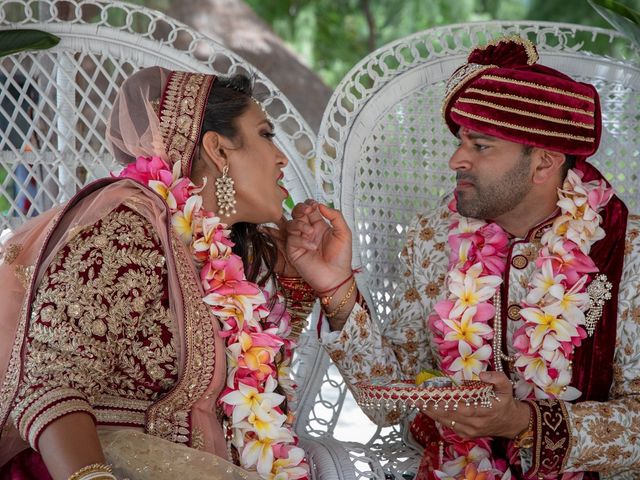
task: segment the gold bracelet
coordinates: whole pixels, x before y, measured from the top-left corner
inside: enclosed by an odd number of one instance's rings
[[[336,316],[341,310],[350,298],[354,291],[356,286],[356,282],[355,278],[354,278],[350,287],[347,293],[340,302],[337,307],[333,312],[325,312],[325,316],[328,318],[332,318]]]
[[[71,475],[67,480],[81,480],[88,476],[92,479],[105,478],[115,478],[112,474],[112,467],[106,464],[99,463],[95,463],[90,465],[83,467]]]

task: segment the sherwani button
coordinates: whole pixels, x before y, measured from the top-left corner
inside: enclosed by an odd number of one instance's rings
[[[520,320],[521,316],[520,314],[521,306],[516,304],[513,304],[508,307],[507,314],[509,318],[510,319],[514,321]]]
[[[514,267],[518,269],[523,269],[527,266],[529,262],[527,258],[523,255],[517,255],[512,258],[512,262],[511,262],[513,266]]]

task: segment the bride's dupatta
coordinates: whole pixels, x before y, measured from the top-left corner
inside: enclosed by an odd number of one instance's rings
[[[16,231],[2,246],[2,262],[0,266],[0,370],[0,425],[2,432],[0,447],[0,466],[29,445],[22,441],[7,418],[21,383],[26,336],[29,329],[32,301],[45,272],[58,251],[77,234],[123,204],[139,213],[151,223],[162,243],[166,261],[171,314],[175,320],[175,335],[178,354],[178,381],[171,391],[147,410],[145,431],[150,434],[147,443],[158,437],[171,442],[197,448],[226,458],[226,445],[220,424],[215,415],[215,401],[224,385],[226,370],[224,345],[218,334],[218,323],[202,300],[202,292],[195,269],[181,241],[173,235],[166,203],[152,191],[134,181],[125,179],[105,179],[94,182],[80,192],[64,207],[58,207],[28,222]],[[224,462],[224,469],[233,468],[231,464]],[[110,445],[116,448],[118,441],[111,441]]]

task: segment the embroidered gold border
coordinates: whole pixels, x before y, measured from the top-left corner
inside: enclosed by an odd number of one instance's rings
[[[483,89],[472,87],[466,90],[466,93],[477,93],[482,95],[513,100],[520,101],[526,103],[553,108],[574,113],[577,113],[593,117],[595,112],[586,110],[540,100],[503,93],[498,93]]]
[[[573,446],[574,438],[572,431],[572,426],[566,406],[564,402],[560,400],[560,406],[563,417],[567,427],[568,437],[568,446],[564,457],[562,462],[560,471],[564,472],[569,459],[571,450]]]
[[[146,423],[146,419],[145,412],[141,412],[125,410],[105,408],[94,408],[95,417],[98,423],[107,425],[112,424],[119,424],[124,423],[140,427],[144,427]]]
[[[35,287],[34,282],[35,274],[31,278],[31,282],[26,289],[24,299],[20,313],[20,320],[17,327],[16,334],[4,380],[0,385],[0,428],[4,425],[10,412],[11,406],[16,396],[19,386],[19,382],[21,374],[21,357],[26,331],[28,321],[27,314],[31,304],[31,298]],[[60,212],[52,219],[47,231],[43,245],[37,255],[36,265],[40,262],[52,234],[54,230],[57,226],[62,215],[69,207],[68,205],[64,210]]]
[[[584,123],[576,122],[569,120],[562,119],[514,108],[501,105],[491,102],[477,99],[463,98],[459,98],[456,102],[480,105],[497,110],[501,110],[520,115],[560,124],[567,125],[593,130],[595,126]]]
[[[454,107],[450,110],[462,116],[483,122],[530,133],[555,137],[559,137],[584,142],[593,143],[595,139],[592,137],[585,137],[546,130],[532,128],[520,126],[506,122],[486,118],[465,112]]]
[[[535,418],[534,417],[535,432],[536,436],[534,446],[533,458],[535,462],[531,467],[529,471],[525,472],[527,477],[531,476],[532,477],[536,475],[540,469],[541,456],[542,448],[542,417],[541,412],[539,407],[535,401],[526,401],[533,407]]]
[[[524,86],[549,92],[569,96],[578,99],[586,101],[591,103],[595,103],[593,98],[575,93],[556,88],[519,80],[501,77],[493,75],[487,75],[482,78],[486,79],[504,83],[514,84]]]
[[[192,262],[186,254],[181,242],[171,229],[171,241],[184,310],[184,354],[185,362],[183,374],[174,388],[163,398],[148,408],[146,430],[151,434],[161,437],[173,442],[191,445],[190,409],[202,397],[212,381],[215,364],[215,333],[212,322],[217,321],[206,304],[202,300],[199,286],[193,273]]]
[[[453,73],[452,75],[448,80],[445,87],[445,97],[441,109],[442,116],[446,118],[446,110],[451,100],[460,89],[470,81],[486,70],[492,68],[498,68],[494,65],[485,65],[481,66],[476,64],[465,64]],[[474,65],[471,71],[465,72],[464,69],[469,67],[470,65]],[[454,87],[450,87],[451,83],[454,83]]]
[[[170,74],[159,109],[160,128],[167,154],[168,160],[173,164],[180,161],[182,174],[186,176],[190,174],[191,164],[198,142],[207,101],[208,93],[216,77],[213,75],[175,71]]]
[[[37,451],[37,441],[41,432],[51,423],[61,417],[72,413],[83,412],[93,415],[93,413],[88,403],[84,400],[76,399],[65,400],[49,408],[35,419],[28,429],[28,443]]]
[[[25,407],[17,411],[12,414],[14,421],[16,427],[23,437],[26,438],[29,432],[29,428],[48,407],[55,408],[50,406],[64,400],[84,400],[90,410],[90,406],[86,401],[79,393],[78,391],[70,388],[57,388],[48,391],[39,396]]]

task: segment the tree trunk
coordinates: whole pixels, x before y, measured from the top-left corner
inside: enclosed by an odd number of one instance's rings
[[[223,44],[232,51],[245,59],[272,80],[302,115],[314,131],[318,131],[324,110],[331,94],[331,89],[323,83],[320,77],[303,64],[295,53],[291,51],[263,20],[261,20],[243,0],[183,0],[170,2],[168,14]]]

